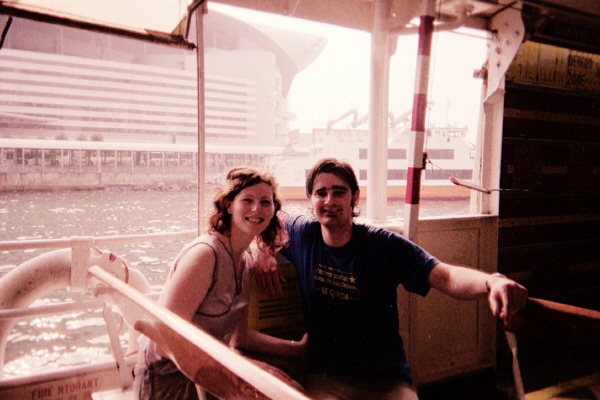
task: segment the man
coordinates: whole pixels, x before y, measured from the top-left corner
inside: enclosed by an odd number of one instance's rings
[[[308,335],[308,372],[306,387],[309,397],[320,399],[417,399],[399,328],[396,292],[399,283],[407,290],[425,296],[432,287],[454,298],[473,301],[487,296],[492,313],[506,321],[527,303],[528,291],[517,283],[497,274],[492,275],[472,269],[444,264],[399,234],[380,228],[354,222],[360,192],[354,171],[349,164],[330,158],[319,161],[312,169],[307,177],[306,190],[315,217],[296,215],[282,216],[289,235],[289,243],[280,251],[296,268],[303,305],[304,317]],[[254,259],[260,259],[255,266],[257,281],[263,292],[274,294],[280,292],[280,280],[274,260],[260,251]]]

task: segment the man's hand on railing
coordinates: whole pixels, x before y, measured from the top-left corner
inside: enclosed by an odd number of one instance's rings
[[[278,298],[283,296],[283,291],[282,282],[286,282],[275,258],[258,248],[258,246],[253,242],[250,247],[251,247],[253,262],[252,268],[260,293],[263,295],[271,297]]]
[[[304,359],[307,357],[308,347],[308,335],[309,334],[305,333],[299,342],[298,342],[293,343],[296,345],[296,350],[294,356],[295,359]]]
[[[526,306],[528,299],[528,292],[526,288],[514,281],[500,275],[494,275],[485,282],[489,292],[488,301],[493,315],[499,317],[505,325],[508,325],[510,320],[515,316],[517,312]]]
[[[532,339],[540,338],[593,352],[600,352],[600,311],[551,301],[537,298],[529,298],[526,307],[514,315],[504,327],[508,331],[516,333],[519,338]]]

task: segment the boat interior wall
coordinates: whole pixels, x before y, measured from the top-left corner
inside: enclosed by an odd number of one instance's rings
[[[431,292],[425,298],[406,292],[403,288],[398,288],[398,306],[401,319],[400,330],[407,349],[412,371],[416,381],[420,385],[487,368],[495,364],[495,321],[489,310],[486,299],[475,302],[463,302],[451,299],[437,292]],[[489,216],[446,219],[421,219],[419,225],[419,244],[433,254],[438,255],[451,264],[466,265],[488,272],[496,271],[497,217]],[[391,230],[398,229],[390,225]]]
[[[531,296],[600,311],[600,298],[596,295],[600,289],[600,232],[598,228],[600,211],[600,137],[598,133],[600,101],[600,79],[597,74],[600,55],[571,48],[566,48],[528,41],[522,45],[507,74],[505,86],[500,187],[511,189],[524,189],[519,192],[500,192],[498,266],[500,272],[519,281],[528,288]],[[590,17],[598,13],[591,7]]]
[[[600,310],[600,302],[597,294],[600,287],[600,232],[598,228],[600,211],[600,143],[598,133],[600,98],[598,94],[507,81],[506,89],[501,172],[501,188],[529,189],[522,192],[500,192],[499,271],[515,278],[528,287],[532,296],[597,310]]]

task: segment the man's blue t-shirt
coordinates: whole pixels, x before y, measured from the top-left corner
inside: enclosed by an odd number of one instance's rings
[[[350,242],[340,248],[329,247],[323,240],[319,222],[309,216],[288,216],[285,223],[289,236],[289,243],[281,252],[296,268],[303,305],[305,323],[309,337],[309,371],[326,373],[332,377],[345,381],[369,381],[383,379],[397,379],[413,382],[399,330],[396,288],[401,283],[406,290],[425,296],[429,290],[428,279],[429,272],[439,261],[417,246],[397,233],[367,225],[354,223]]]

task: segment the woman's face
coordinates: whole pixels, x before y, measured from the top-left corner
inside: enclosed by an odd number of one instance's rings
[[[272,187],[266,183],[263,182],[246,188],[239,192],[227,210],[231,216],[231,229],[237,229],[253,237],[259,235],[268,225],[275,213],[275,207],[273,199],[274,195]]]

